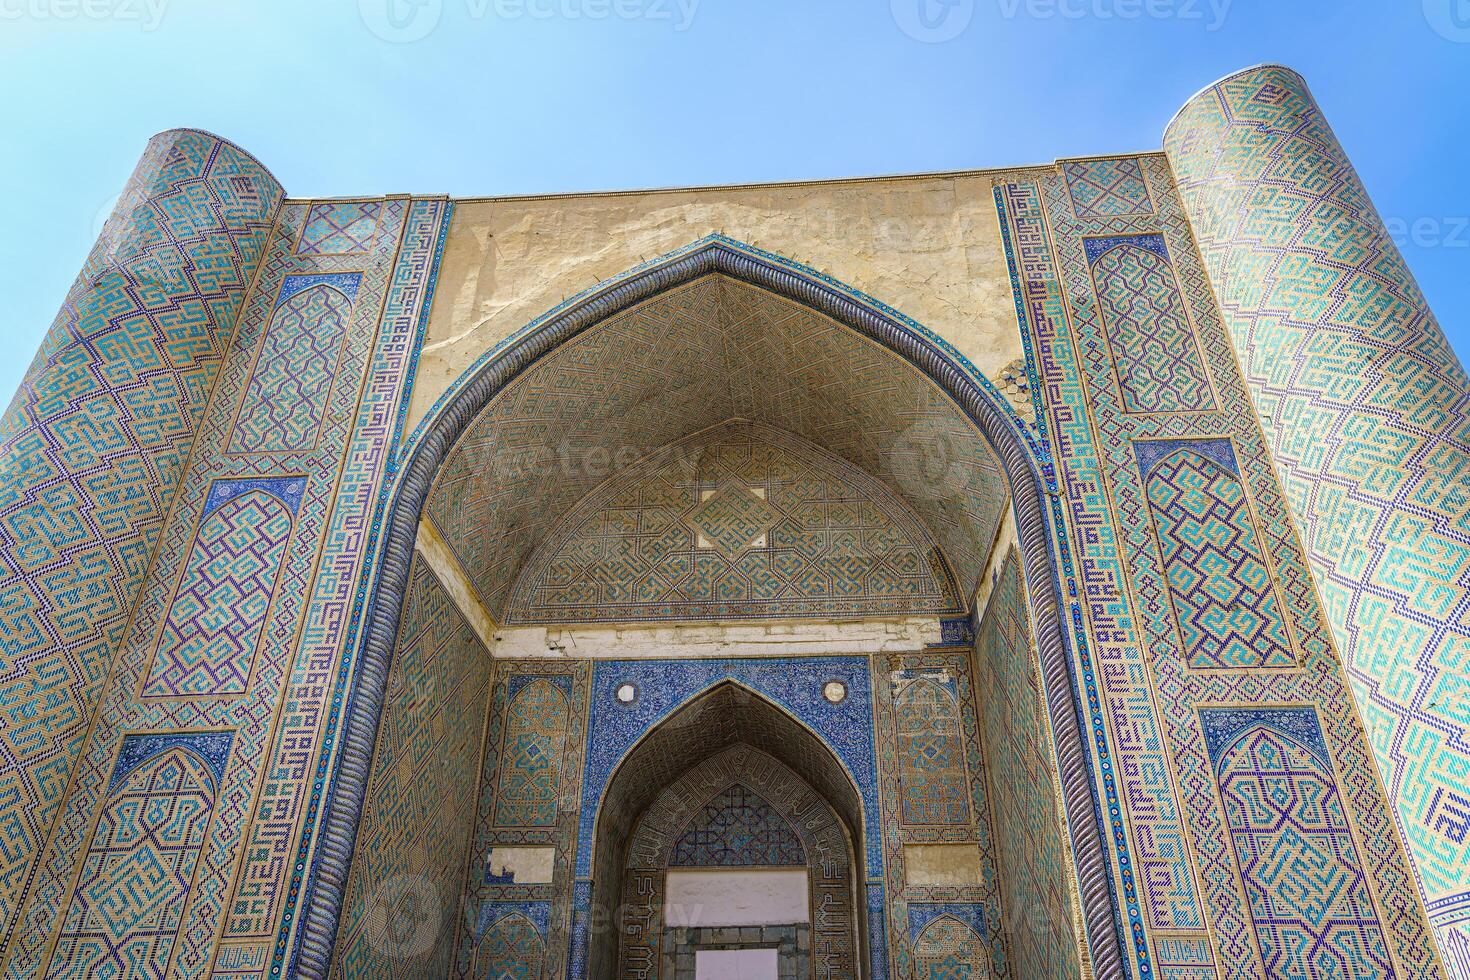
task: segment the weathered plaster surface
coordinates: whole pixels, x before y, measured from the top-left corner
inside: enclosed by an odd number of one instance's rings
[[[642,262],[718,232],[806,263],[880,299],[948,338],[990,378],[1022,353],[988,173],[822,183],[457,202],[408,419],[412,427],[456,378],[491,346],[568,297]]]
[[[972,843],[955,844],[918,844],[904,846],[904,865],[909,886],[967,886],[983,884],[980,849]]]
[[[908,617],[895,619],[838,622],[798,621],[767,623],[699,624],[665,626],[593,627],[523,627],[498,629],[491,651],[496,658],[610,658],[623,659],[677,656],[681,658],[743,656],[813,656],[846,653],[865,654],[914,650],[941,641],[940,620],[932,618]]]
[[[484,606],[454,554],[431,521],[425,520],[420,522],[415,548],[432,570],[486,649],[493,650],[496,646],[496,623]]]

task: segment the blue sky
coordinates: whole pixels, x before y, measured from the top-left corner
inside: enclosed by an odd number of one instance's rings
[[[0,329],[0,397],[8,400],[150,133],[192,125],[225,135],[260,157],[297,196],[403,192],[484,195],[803,179],[1050,162],[1060,156],[1157,149],[1168,118],[1200,87],[1238,68],[1265,61],[1288,63],[1305,74],[1393,229],[1463,362],[1470,354],[1470,0],[293,0],[0,0],[0,133],[0,291],[9,301]]]

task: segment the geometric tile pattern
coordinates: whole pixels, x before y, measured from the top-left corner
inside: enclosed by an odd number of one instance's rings
[[[1309,708],[1289,709],[1201,709],[1201,717],[1266,970],[1273,977],[1300,978],[1390,977],[1395,973],[1342,804],[1315,712]]]
[[[579,816],[577,875],[590,875],[593,852],[593,827],[603,793],[616,767],[646,732],[677,711],[682,711],[695,696],[725,681],[738,682],[737,692],[748,688],[746,703],[767,699],[806,726],[838,756],[852,776],[862,797],[863,825],[872,829],[880,826],[876,800],[869,664],[864,657],[766,658],[679,661],[604,661],[594,664],[587,762]],[[718,730],[719,712],[688,717],[681,732],[685,739],[726,737]],[[867,864],[871,874],[882,868],[881,839],[875,832],[865,839]],[[849,694],[839,705],[830,704],[821,693],[825,684],[834,679],[844,683]],[[614,691],[624,683],[634,684],[640,694],[632,705],[617,705]],[[830,800],[837,793],[818,787]]]
[[[507,621],[517,623],[819,616],[952,612],[962,605],[943,557],[906,505],[878,481],[796,436],[761,425],[733,421],[675,444],[629,468],[574,507],[526,564],[513,593]]]
[[[901,495],[939,544],[964,596],[977,580],[1006,495],[1005,479],[994,451],[946,395],[890,352],[821,314],[755,286],[711,273],[598,323],[550,352],[505,386],[472,421],[437,473],[424,510],[450,544],[487,609],[504,620],[523,566],[580,500],[628,467],[669,445],[737,418],[798,435]],[[637,553],[628,560],[643,575],[646,557]],[[615,560],[615,551],[589,563],[596,569]],[[709,548],[704,557],[729,565],[718,549]],[[617,547],[615,540],[595,536],[597,549]],[[747,560],[759,564],[769,553],[758,548]],[[818,494],[811,500],[832,511],[833,502]],[[916,567],[902,576],[916,581],[926,573]],[[526,579],[540,584],[543,572]]]
[[[916,960],[915,940],[927,919],[913,919],[928,911],[946,910],[972,926],[982,951],[975,976],[1013,976],[1008,929],[985,930],[982,923],[1003,921],[1002,890],[979,707],[972,675],[972,659],[968,651],[937,650],[924,653],[891,654],[873,658],[871,666],[876,690],[877,775],[883,816],[884,875],[888,899],[885,906],[890,975],[896,977],[927,976]],[[979,851],[980,877],[976,883],[961,885],[913,885],[908,882],[906,845],[964,844]]]
[[[1077,561],[1088,584],[1075,612],[1086,642],[1078,647],[1107,681],[1098,689],[1098,730],[1111,725],[1113,742],[1095,739],[1096,752],[1113,751],[1137,766],[1125,773],[1105,772],[1101,779],[1110,807],[1122,812],[1110,828],[1115,842],[1126,832],[1122,813],[1150,813],[1147,834],[1124,839],[1133,851],[1127,856],[1137,875],[1114,878],[1120,905],[1156,929],[1205,931],[1205,913],[1197,893],[1179,805],[1169,778],[1159,719],[1148,693],[1147,669],[1135,620],[1123,602],[1131,575],[1112,525],[1114,510],[1104,490],[1107,471],[1098,451],[1090,418],[1101,409],[1109,409],[1103,436],[1127,452],[1131,427],[1148,425],[1151,418],[1124,412],[1101,326],[1093,314],[1092,285],[1080,234],[1070,237],[1068,280],[1053,255],[1053,243],[1064,243],[1057,229],[1057,189],[1050,180],[998,186],[996,196],[1010,247],[1008,258],[1018,293],[1018,308],[1034,344],[1044,345],[1035,362],[1044,419],[1055,457],[1062,460],[1063,517],[1084,528],[1076,540]],[[1117,219],[1084,228],[1115,233],[1158,228],[1153,216],[1119,226]],[[1148,945],[1135,937],[1130,950],[1135,961],[1147,963]],[[1132,520],[1151,535],[1148,515],[1136,510]]]
[[[1174,611],[1181,633],[1181,642],[1191,668],[1295,667],[1296,661],[1269,570],[1227,440],[1215,443],[1228,458],[1228,469],[1192,449],[1192,443],[1146,443],[1156,452],[1174,449],[1142,469],[1151,512],[1162,553]]]
[[[980,700],[990,777],[1002,895],[1016,976],[1080,980],[1079,938],[1074,929],[1075,905],[1067,844],[1059,817],[1060,809],[1055,766],[1048,758],[1051,744],[1050,725],[1042,698],[1037,656],[1032,645],[1018,551],[1013,546],[998,560],[996,581],[985,609],[976,647],[977,684],[987,695]]]
[[[968,825],[970,818],[962,736],[959,730],[957,704],[952,682],[920,675],[895,681],[894,712],[898,735],[898,755],[902,793],[900,809],[905,825]]]
[[[301,255],[340,255],[368,252],[383,210],[382,201],[340,202],[328,201],[312,204],[304,222],[301,237],[296,250]]]
[[[974,980],[992,976],[986,954],[985,944],[975,929],[960,918],[947,914],[934,917],[913,941],[916,972],[914,976],[923,980]]]
[[[0,810],[0,946],[8,949],[36,930],[15,927],[24,894],[35,882],[37,862],[84,747],[86,734],[160,533],[281,196],[281,188],[257,162],[229,143],[196,131],[174,130],[153,138],[0,423],[0,533],[0,649]]]
[[[511,698],[500,759],[500,774],[495,807],[495,824],[500,827],[550,827],[556,824],[564,740],[569,722],[569,708],[566,697],[551,680],[540,678],[526,684]]]
[[[47,975],[57,977],[163,977],[169,974],[183,919],[184,905],[216,805],[221,759],[211,760],[200,755],[185,740],[175,739],[116,776],[87,850]],[[228,750],[229,734],[198,736]]]
[[[447,976],[454,931],[460,924],[459,902],[473,821],[483,723],[489,692],[491,661],[456,605],[422,559],[413,565],[372,772],[352,864],[337,947],[340,974],[349,977],[393,977],[411,973],[429,976]]]
[[[517,912],[510,912],[497,919],[478,940],[469,976],[486,980],[542,980],[546,975],[543,971],[543,964],[546,954],[545,938],[529,918]]]
[[[226,927],[244,949],[257,949],[262,928],[268,938],[269,968],[289,976],[304,881],[293,877],[281,888],[280,867],[310,867],[322,801],[337,753],[348,679],[357,663],[357,632],[364,620],[363,582],[374,566],[391,467],[403,434],[403,412],[437,277],[438,262],[452,209],[443,199],[392,199],[384,202],[378,231],[368,256],[299,258],[286,264],[298,271],[363,272],[351,328],[316,450],[306,456],[337,480],[320,499],[319,556],[313,583],[302,589],[301,633],[285,644],[293,655],[284,689],[280,719],[263,752],[264,775],[257,814],[242,839],[244,859]],[[266,282],[256,329],[263,325],[274,284]],[[263,457],[283,466],[295,454]],[[293,208],[293,219],[306,210]]]
[[[1214,398],[1161,235],[1090,239],[1085,243],[1097,288],[1098,298],[1127,411],[1153,413],[1215,410]]]
[[[675,843],[669,862],[669,867],[804,866],[807,861],[799,836],[786,820],[749,788],[737,783],[706,804],[696,817],[697,823],[691,825]]]
[[[316,276],[290,276],[284,281],[279,305],[266,334],[238,413],[229,451],[235,453],[308,451],[314,447],[331,390],[361,274]]]
[[[1231,344],[1166,160],[1139,157],[1155,212],[1145,215],[1082,218],[1075,214],[1069,188],[1057,172],[1038,171],[998,184],[996,195],[1024,329],[1029,332],[1044,426],[1058,470],[1059,545],[1074,557],[1080,572],[1075,606],[1077,675],[1094,718],[1095,775],[1114,852],[1113,881],[1135,970],[1174,980],[1242,980],[1267,975],[1210,760],[1204,748],[1197,708],[1219,705],[1313,705],[1342,780],[1336,791],[1356,835],[1364,880],[1375,901],[1396,970],[1409,977],[1440,977],[1432,940],[1360,726],[1345,673],[1336,658],[1315,583]],[[1253,518],[1258,561],[1272,573],[1276,607],[1295,648],[1296,668],[1193,670],[1180,629],[1143,472],[1168,463],[1168,452],[1149,458],[1148,445],[1186,442],[1200,462],[1238,480],[1238,498]],[[1108,349],[1086,243],[1104,238],[1161,235],[1219,406],[1218,413],[1128,412]],[[1216,449],[1231,445],[1234,470]]]
[[[243,695],[293,524],[296,507],[263,488],[234,496],[230,501],[207,513],[199,529],[162,630],[142,697]]]
[[[801,835],[822,831],[801,841],[810,868],[829,870],[812,875],[814,908],[830,908],[832,916],[816,930],[832,933],[827,955],[835,976],[852,976],[842,961],[853,952],[851,938],[861,926],[848,896],[861,866],[846,870],[855,860],[872,876],[883,874],[881,825],[871,801],[876,789],[872,742],[871,663],[864,657],[826,656],[803,658],[756,657],[736,659],[668,661],[600,661],[593,664],[587,762],[582,791],[575,874],[594,882],[577,907],[604,914],[627,901],[615,885],[631,868],[640,878],[637,920],[651,923],[672,848],[709,801],[738,782],[768,803]],[[572,975],[625,975],[612,967],[619,943],[581,923],[573,941]],[[650,951],[641,959],[653,970],[656,944],[645,930],[630,939],[631,905],[622,930],[623,948]],[[834,679],[846,684],[848,696],[836,705],[824,698],[822,689]],[[620,702],[614,694],[622,684],[634,684],[638,693],[632,704]],[[692,781],[680,775],[699,773]]]
[[[538,925],[545,943],[545,958],[526,961],[541,964],[547,978],[570,974],[567,967],[573,907],[573,873],[576,822],[559,801],[578,798],[586,741],[589,664],[575,661],[500,661],[495,664],[482,745],[472,837],[462,890],[470,915],[460,915],[456,931],[452,977],[497,976],[482,971],[487,957],[495,958],[485,949],[484,931],[504,910],[516,910]],[[528,786],[524,770],[515,772],[504,748],[520,739],[508,737],[512,724],[524,732],[549,731],[544,741],[538,740],[537,751],[544,745],[549,755],[546,765],[536,767],[537,780],[545,786],[555,772],[557,783],[549,805],[514,803],[504,812],[519,825],[507,827],[498,826],[504,781]],[[493,875],[490,851],[500,846],[553,848],[553,883],[518,884]],[[566,714],[561,724],[526,726],[514,718],[511,705],[524,697],[527,704],[555,705]],[[523,809],[550,821],[540,826],[520,825]],[[532,796],[545,800],[546,792],[539,789]],[[475,908],[479,910],[478,924],[473,917]]]
[[[322,783],[331,772],[317,754],[336,759],[331,744],[346,700],[336,689],[339,672],[352,662],[353,604],[376,533],[370,521],[397,439],[400,410],[446,205],[437,200],[387,199],[370,253],[344,258],[294,255],[307,205],[283,204],[251,273],[255,281],[225,342],[215,384],[198,392],[201,415],[191,451],[175,461],[183,477],[154,542],[128,626],[80,753],[63,805],[51,821],[51,836],[29,885],[23,913],[30,927],[8,933],[10,969],[43,975],[72,883],[106,799],[108,777],[123,739],[131,733],[221,730],[236,732],[191,885],[178,899],[180,923],[170,975],[262,978],[291,952],[320,806]],[[242,653],[253,646],[253,662],[239,661],[217,671],[225,689],[244,688],[226,697],[142,697],[153,673],[155,652],[201,534],[217,521],[278,500],[295,515],[254,643],[240,643],[233,630],[257,628],[250,617],[220,621]],[[288,276],[361,275],[314,445],[299,452],[228,454],[236,417]],[[226,578],[196,561],[200,582]],[[202,192],[194,200],[204,211],[224,207]],[[182,228],[183,201],[171,205]]]
[[[1470,468],[1470,383],[1359,178],[1300,76],[1280,66],[1263,66],[1228,77],[1193,99],[1170,126],[1164,141],[1228,327],[1282,476],[1323,601],[1432,918],[1442,926],[1442,948],[1470,944],[1470,719],[1465,710],[1465,669],[1470,660],[1470,496],[1464,492]]]
[[[1148,214],[1154,211],[1138,157],[1112,159],[1076,160],[1063,163],[1062,169],[1078,218],[1101,218]]]

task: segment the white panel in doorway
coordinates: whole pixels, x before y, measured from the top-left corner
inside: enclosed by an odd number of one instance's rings
[[[675,928],[786,925],[810,922],[808,871],[802,868],[759,870],[707,869],[670,869],[667,874],[665,906],[665,925]]]
[[[778,980],[778,951],[774,949],[741,949],[737,950],[696,950],[696,980]]]

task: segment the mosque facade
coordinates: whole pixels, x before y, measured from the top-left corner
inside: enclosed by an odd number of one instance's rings
[[[151,141],[0,425],[0,964],[6,977],[391,977],[889,980],[960,978],[1470,978],[1470,382],[1305,82],[1289,68],[1261,65],[1205,88],[1168,125],[1161,150],[1011,169],[791,184],[517,198],[294,198],[245,150],[200,130],[169,130]]]

